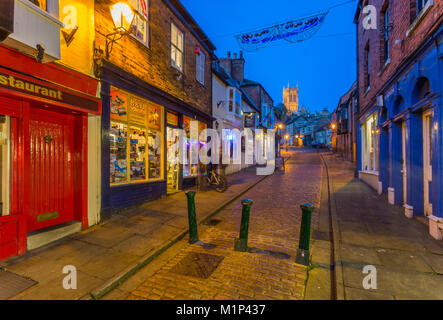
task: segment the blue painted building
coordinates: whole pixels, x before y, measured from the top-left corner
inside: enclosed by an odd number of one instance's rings
[[[411,17],[411,25],[406,24],[400,19],[394,19],[400,7],[387,2],[378,8],[382,21],[391,21],[389,26],[381,24],[382,30],[363,30],[362,23],[363,17],[361,2],[356,16],[358,52],[358,81],[360,110],[357,125],[357,158],[359,177],[380,193],[387,193],[390,204],[403,206],[407,217],[411,218],[415,215],[429,217],[430,234],[437,239],[442,241],[443,217],[443,114],[442,105],[443,77],[443,27],[441,21],[435,13],[442,13],[441,3],[426,0],[424,6]],[[402,23],[408,28],[404,31]]]

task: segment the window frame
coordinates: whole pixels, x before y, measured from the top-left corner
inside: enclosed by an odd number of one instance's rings
[[[142,44],[148,48],[150,47],[150,21],[149,16],[150,18],[150,11],[149,13],[150,8],[149,4],[149,0],[146,0],[147,12],[147,17],[146,17],[141,13],[139,12],[138,8],[134,7],[132,2],[136,1],[139,6],[141,1],[143,0],[131,0],[130,3],[131,6],[134,11],[134,21],[130,31],[129,34],[140,43]],[[147,40],[143,41],[140,39],[133,33],[132,28],[134,25],[136,18],[144,20],[144,22],[146,26],[146,39]]]
[[[206,75],[205,77],[206,67],[206,54],[198,47],[196,48],[200,51],[196,52],[196,78],[197,82],[201,84],[203,86],[205,86],[205,81]],[[199,77],[200,74],[200,79]]]
[[[165,175],[164,168],[164,133],[165,127],[164,123],[165,109],[164,107],[139,96],[117,87],[111,86],[111,91],[114,87],[115,90],[125,93],[128,101],[127,100],[126,120],[110,119],[110,127],[112,127],[112,122],[126,127],[126,180],[119,182],[111,182],[111,170],[109,170],[110,174],[109,181],[111,187],[115,187],[125,185],[132,185],[136,184],[156,182],[164,180]],[[135,128],[145,131],[145,179],[141,180],[131,180],[131,128]],[[150,156],[148,137],[149,131],[158,131],[161,137],[161,141],[160,178],[149,178],[150,172],[149,156]],[[145,123],[143,125],[131,119],[129,107],[129,101],[132,99],[142,100],[146,104]],[[160,129],[156,129],[149,125],[148,121],[150,105],[152,105],[160,107]],[[109,150],[109,154],[111,154],[111,150]]]
[[[384,60],[382,61],[386,64],[390,59],[390,18],[391,18],[390,14],[390,10],[391,6],[389,0],[387,2],[386,8],[382,11],[383,21],[384,30],[383,31],[383,50],[384,50],[383,54]]]
[[[378,142],[379,134],[377,129],[378,121],[378,115],[376,111],[366,118],[364,122],[361,127],[362,146],[362,160],[361,158],[362,166],[362,172],[377,173],[380,171],[379,165],[379,140]]]
[[[185,33],[172,21],[171,20],[170,35],[170,52],[171,66],[183,73],[184,73],[185,52]],[[182,48],[183,46],[182,52],[173,42],[173,27],[174,27],[179,31],[181,32],[182,36]],[[173,48],[181,53],[182,60],[181,63],[181,69],[178,65],[177,67],[175,60],[172,59],[172,52]]]

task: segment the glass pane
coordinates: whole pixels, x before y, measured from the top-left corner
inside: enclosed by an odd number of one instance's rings
[[[178,28],[177,31],[177,46],[180,50],[181,51],[183,52],[183,34]]]
[[[0,173],[1,177],[0,182],[0,191],[1,195],[0,210],[0,216],[10,214],[9,209],[10,189],[9,191],[10,183],[10,138],[9,117],[4,116],[0,114]]]
[[[161,163],[162,141],[162,136],[161,131],[157,130],[149,129],[148,132],[148,149],[149,171],[149,179],[158,179],[162,178],[161,173]]]
[[[146,180],[146,130],[142,128],[135,127],[131,127],[130,130],[130,175],[131,181]]]
[[[182,57],[183,57],[181,52],[177,50],[176,53],[176,65],[181,71],[182,69]]]
[[[177,29],[175,25],[173,24],[171,24],[171,43],[175,45],[176,46],[178,46],[177,33],[178,30]]]
[[[126,182],[128,178],[127,159],[127,126],[119,123],[111,122],[110,139],[110,182],[115,183]]]

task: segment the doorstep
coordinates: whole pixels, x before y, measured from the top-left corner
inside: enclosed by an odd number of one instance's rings
[[[81,231],[82,227],[82,223],[77,221],[74,221],[66,223],[53,227],[47,228],[29,233],[27,239],[27,249],[28,251],[36,249],[60,239]]]

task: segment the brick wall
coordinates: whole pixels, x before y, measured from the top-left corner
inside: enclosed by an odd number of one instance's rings
[[[389,0],[390,20],[393,25],[390,29],[390,63],[384,70],[384,41],[382,41],[382,32],[384,27],[383,18],[383,12],[388,4],[388,0],[370,0],[368,1],[360,1],[360,3],[376,6],[377,10],[377,18],[378,30],[364,30],[362,26],[364,15],[360,14],[357,31],[358,35],[358,51],[359,63],[358,67],[359,73],[359,83],[360,111],[363,112],[375,102],[376,97],[383,86],[395,73],[405,60],[407,60],[414,52],[424,42],[440,23],[442,19],[443,5],[443,0],[433,0],[433,5],[421,21],[411,33],[407,37],[407,33],[413,23],[416,19],[416,0]],[[365,49],[369,43],[370,50],[370,89],[367,93],[366,76],[366,66]],[[403,40],[403,43],[395,43],[397,40]]]
[[[211,55],[192,33],[190,29],[182,23],[162,0],[149,0],[149,30],[150,42],[148,48],[131,36],[127,36],[115,43],[110,56],[110,62],[150,84],[211,115],[211,90],[212,85],[211,68]],[[114,28],[109,8],[118,0],[97,0],[95,5],[96,41],[95,47],[105,49],[105,35],[112,32]],[[171,31],[171,21],[184,32],[185,49],[183,74],[178,80],[177,76],[181,74],[177,69],[171,66],[171,53],[170,49]],[[206,55],[205,78],[205,86],[201,85],[196,79],[196,45]]]

